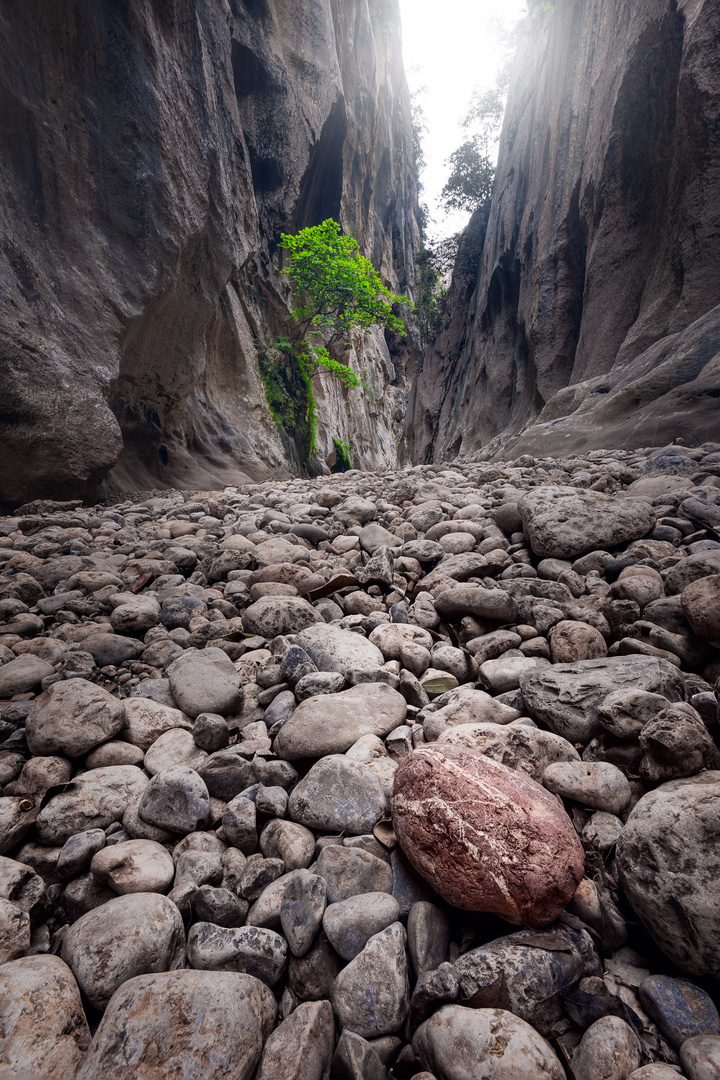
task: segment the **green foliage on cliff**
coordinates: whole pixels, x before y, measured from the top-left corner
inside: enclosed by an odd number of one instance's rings
[[[501,128],[504,109],[504,91],[500,86],[493,89],[475,89],[468,110],[461,124],[469,136],[447,161],[452,171],[440,195],[447,209],[468,211],[472,213],[489,202],[492,194],[495,172],[492,154]]]
[[[425,345],[434,338],[438,330],[442,308],[446,293],[437,264],[437,253],[431,248],[423,247],[415,256],[417,275],[415,289],[415,301],[412,308],[413,321],[418,331],[421,343]]]

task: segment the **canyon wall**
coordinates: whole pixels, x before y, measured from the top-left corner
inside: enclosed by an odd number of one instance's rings
[[[440,334],[426,352],[413,393],[406,431],[414,460],[566,453],[605,447],[654,445],[682,435],[689,442],[720,438],[720,6],[710,0],[558,0],[553,5],[533,4],[512,76],[491,208],[477,274],[469,284],[465,269],[453,285]]]
[[[213,486],[293,472],[299,464],[292,438],[281,438],[266,403],[257,357],[288,325],[288,285],[280,275],[279,234],[335,217],[351,230],[392,289],[404,292],[414,281],[413,253],[417,246],[416,199],[408,93],[402,66],[399,13],[394,0],[100,0],[7,0],[0,11],[0,458],[0,502],[12,505],[38,496],[95,498],[101,490]],[[352,363],[367,369],[372,396],[318,383],[318,447],[329,456],[334,435],[352,442],[360,465],[393,463],[404,411],[407,346],[375,333]]]

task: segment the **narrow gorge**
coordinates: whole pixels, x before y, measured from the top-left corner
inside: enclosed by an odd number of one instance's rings
[[[504,5],[453,0],[431,15],[420,0],[4,0],[0,19],[0,1080],[720,1080],[720,8],[715,0],[528,0],[517,29],[492,187],[454,241],[431,239],[416,96],[408,90],[407,23],[426,19],[440,46],[440,20],[489,33]],[[437,260],[450,249],[453,267],[442,281]]]

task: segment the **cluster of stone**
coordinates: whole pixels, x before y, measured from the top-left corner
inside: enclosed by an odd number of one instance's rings
[[[270,1080],[564,1080],[716,1080],[720,1075],[720,1018],[713,1000],[720,957],[720,446],[589,453],[585,458],[438,465],[259,484],[217,492],[149,492],[114,505],[38,502],[0,519],[0,1070],[58,1080],[211,1079]]]

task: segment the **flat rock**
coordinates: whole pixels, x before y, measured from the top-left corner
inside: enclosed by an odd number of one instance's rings
[[[716,931],[720,918],[720,772],[708,771],[693,777],[669,782],[643,796],[632,811],[618,842],[617,854],[620,879],[628,900],[656,943],[682,970],[698,975],[713,975],[720,965],[720,939]]]
[[[503,589],[487,589],[476,586],[454,586],[440,593],[435,602],[435,608],[442,617],[457,621],[468,614],[480,619],[506,623],[517,621],[518,608],[515,599]]]
[[[61,956],[72,970],[81,989],[95,1009],[104,1009],[119,986],[135,976],[148,973],[174,970],[184,965],[185,933],[180,912],[172,901],[159,894],[142,892],[118,897],[85,914],[70,927],[63,941]]]
[[[650,503],[641,499],[613,497],[572,487],[554,486],[541,486],[526,493],[519,501],[518,508],[525,532],[536,555],[546,558],[572,559],[594,549],[615,547],[646,535],[655,525],[655,513]]]
[[[76,1080],[98,1080],[133,1076],[133,1080],[176,1080],[180,1077],[190,1077],[194,1080],[215,1080],[218,1076],[251,1077],[260,1059],[264,1040],[274,1025],[277,1007],[270,991],[258,980],[247,975],[225,971],[178,970],[172,972],[140,975],[123,984],[112,998],[99,1026],[88,1054]]]
[[[288,760],[345,753],[359,738],[369,734],[383,738],[406,719],[406,701],[400,693],[381,683],[363,683],[336,694],[309,699],[301,703],[287,722],[282,727],[275,740],[275,753]]]
[[[493,912],[512,922],[541,926],[553,921],[572,897],[584,872],[584,854],[571,822],[555,798],[528,777],[463,747],[434,744],[420,747],[403,760],[396,773],[391,803],[394,830],[405,853],[415,868],[446,901],[466,910]]]
[[[610,694],[624,688],[629,691],[642,690],[663,696],[672,701],[681,701],[684,696],[683,680],[677,668],[662,659],[650,656],[630,655],[582,661],[571,664],[556,664],[542,671],[528,674],[520,678],[520,688],[530,715],[573,744],[577,742],[585,745],[601,731],[599,708]]]
[[[26,721],[26,733],[30,750],[34,754],[57,754],[73,757],[80,757],[118,733],[124,722],[124,704],[104,689],[83,679],[78,678],[55,683],[34,702]]]
[[[60,958],[52,955],[36,955],[15,960],[0,966],[0,1068],[18,1076],[42,1076],[44,1080],[73,1080],[91,1040],[78,986],[71,970]]]

